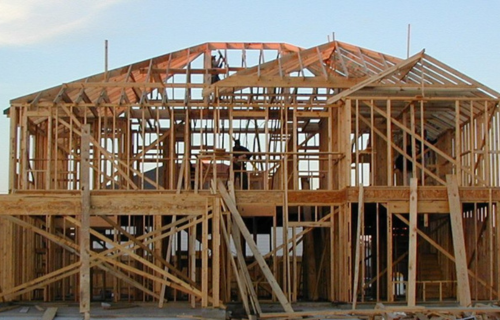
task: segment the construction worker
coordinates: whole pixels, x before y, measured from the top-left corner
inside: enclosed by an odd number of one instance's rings
[[[240,185],[242,189],[248,189],[248,176],[246,170],[246,161],[249,161],[251,159],[252,155],[246,147],[242,146],[239,139],[235,139],[235,143],[233,149],[233,166],[235,181],[238,180]]]

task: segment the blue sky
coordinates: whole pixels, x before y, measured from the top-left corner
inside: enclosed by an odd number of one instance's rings
[[[427,53],[495,90],[500,91],[500,37],[498,17],[500,1],[489,0],[469,1],[458,0],[452,1],[398,1],[256,0],[252,1],[224,0],[219,1],[199,0],[142,0],[0,0],[0,110],[8,108],[10,99],[100,72],[104,70],[104,39],[109,40],[109,68],[114,68],[205,42],[218,41],[245,42],[285,42],[304,47],[309,47],[325,43],[333,31],[337,40],[400,57],[406,57],[407,28],[411,25],[411,55],[425,48]],[[0,117],[0,193],[7,193],[9,121],[2,113]]]

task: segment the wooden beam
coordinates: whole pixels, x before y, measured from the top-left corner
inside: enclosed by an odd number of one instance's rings
[[[52,320],[56,317],[58,309],[57,307],[50,307],[46,309],[44,313],[43,312],[42,320]]]
[[[448,194],[450,205],[450,217],[452,229],[452,235],[455,258],[455,262],[457,278],[457,285],[458,297],[460,305],[464,307],[467,307],[471,305],[471,297],[466,256],[464,234],[462,219],[462,208],[459,196],[457,180],[454,175],[446,175],[447,182]]]
[[[356,243],[354,265],[354,276],[352,298],[352,309],[355,310],[357,305],[357,299],[359,283],[359,274],[361,255],[361,237],[363,233],[362,229],[364,228],[363,222],[364,208],[364,189],[362,184],[359,184],[358,212],[357,218],[356,239]]]
[[[421,51],[413,56],[385,70],[374,76],[370,77],[363,81],[362,81],[346,90],[344,90],[332,97],[327,100],[327,104],[333,104],[338,101],[367,86],[377,82],[381,79],[404,68],[406,68],[415,64],[423,57],[424,51]]]
[[[208,91],[205,93],[210,93],[213,91],[213,87],[270,87],[293,88],[299,88],[303,87],[312,88],[319,88],[332,87],[346,89],[358,84],[361,80],[351,78],[351,79],[339,77],[330,77],[326,79],[323,77],[300,77],[282,76],[284,77],[276,76],[260,76],[256,75],[242,76],[238,76],[234,77],[230,77],[218,82],[211,87],[212,91]]]
[[[408,274],[407,299],[407,305],[410,307],[414,307],[416,304],[416,299],[417,261],[417,226],[418,218],[417,205],[418,201],[417,196],[417,185],[418,179],[414,177],[410,179],[410,207],[409,214],[410,218],[409,233],[409,251]]]
[[[89,176],[90,164],[89,160],[90,154],[90,125],[87,124],[82,126],[81,145],[81,170],[80,174],[81,208],[80,221],[81,225],[79,237],[80,245],[80,259],[81,263],[80,270],[80,313],[83,313],[85,319],[90,319],[90,303],[91,299],[90,284],[91,279],[90,278],[90,234],[89,230],[90,226],[90,189]]]
[[[165,283],[168,281],[163,280],[163,276],[167,278],[174,284],[175,284],[184,292],[200,297],[202,296],[202,292],[197,288],[177,277],[167,272],[166,271],[140,256],[133,250],[124,245],[116,243],[100,233],[94,230],[90,229],[90,233],[97,238],[112,245],[123,254],[127,254],[151,269],[160,274],[160,277],[152,275],[148,275],[147,277]],[[121,267],[138,274],[148,274],[141,270],[127,266],[107,256],[102,255],[102,253],[97,256],[98,258],[113,264],[121,266]],[[80,222],[70,217],[65,218],[79,227]],[[169,281],[167,285],[172,285]],[[150,239],[151,243],[154,239]]]
[[[390,208],[387,208],[386,217],[387,215],[386,224],[387,232],[386,237],[387,247],[386,251],[387,277],[387,283],[386,281],[387,289],[387,300],[390,302],[394,301],[394,296],[393,273],[393,215]]]
[[[220,245],[220,222],[223,218],[221,220],[221,211],[220,198],[215,198],[214,203],[212,223],[212,285],[213,307],[217,308],[221,305],[219,304],[220,288],[220,274],[221,268],[220,261],[221,263],[220,250],[221,250]]]
[[[236,207],[236,205],[227,191],[225,186],[220,180],[218,183],[218,189],[220,193],[232,215],[234,221],[239,228],[242,235],[246,241],[250,248],[254,256],[262,270],[269,284],[273,290],[282,306],[284,310],[288,313],[294,313],[293,309],[290,303],[286,298],[282,290],[274,277],[267,264],[257,247],[255,242],[252,236],[248,230]]]

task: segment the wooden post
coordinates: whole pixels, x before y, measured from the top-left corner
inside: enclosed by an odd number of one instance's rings
[[[209,270],[208,261],[208,250],[209,252],[208,243],[208,199],[206,205],[207,209],[204,215],[203,213],[202,228],[202,248],[201,257],[202,261],[201,284],[202,295],[201,304],[202,308],[208,307],[208,268]]]
[[[351,186],[351,172],[352,158],[351,135],[352,128],[351,117],[351,107],[352,103],[351,99],[347,99],[346,104],[341,107],[342,113],[341,118],[343,123],[342,125],[342,136],[341,147],[340,151],[344,152],[345,156],[343,159],[344,164],[341,169],[340,175],[342,180],[341,181],[340,188]]]
[[[212,287],[213,307],[219,307],[220,285],[220,223],[221,217],[220,202],[220,198],[214,198],[214,206],[212,222]]]
[[[14,107],[10,107],[9,111],[10,123],[10,150],[9,173],[9,194],[13,193],[18,187],[18,185],[16,182],[16,172],[17,156],[18,158],[17,151],[17,138],[18,140],[17,133],[17,109]]]
[[[315,251],[313,231],[308,233],[303,236],[303,258],[302,262],[303,278],[303,295],[309,300],[316,301],[319,297],[316,289],[315,282],[317,271],[315,255]],[[300,208],[303,210],[304,217],[304,221],[314,221],[312,215],[312,211],[310,206],[304,206]],[[304,177],[305,178],[301,178],[303,190],[310,190],[310,183],[309,179]]]
[[[462,151],[460,131],[460,105],[458,99],[455,103],[455,142],[454,140],[455,146],[455,159],[456,175],[458,180],[457,182],[459,186],[462,185],[462,176],[461,167],[462,159],[461,155]],[[472,124],[472,120],[471,118],[471,122]]]
[[[471,306],[471,300],[468,273],[467,260],[466,256],[463,226],[462,219],[462,209],[459,197],[459,193],[456,176],[450,175],[446,175],[447,183],[447,188],[449,200],[450,213],[450,217],[452,229],[452,235],[455,258],[455,262],[457,278],[457,284],[458,298],[461,306],[466,307]]]
[[[188,246],[189,262],[189,275],[190,279],[194,282],[196,282],[196,224],[193,224],[189,229],[189,238],[188,242],[189,242]],[[196,295],[192,294],[190,297],[191,308],[195,308],[196,304]],[[193,218],[193,223],[195,219],[196,218]]]
[[[387,115],[387,124],[386,128],[387,144],[387,185],[392,187],[393,183],[393,173],[392,156],[393,158],[392,151],[392,129],[391,124],[393,123],[389,120],[392,118],[391,103],[391,99],[390,101],[388,98],[386,107]]]
[[[393,267],[392,269],[393,263],[393,242],[392,244],[393,239],[392,214],[390,206],[387,206],[387,234],[386,238],[387,244],[387,302],[394,302],[393,281],[392,282],[393,275]]]
[[[417,186],[418,178],[410,178],[410,193],[409,214],[410,218],[409,233],[409,252],[408,275],[407,298],[407,305],[410,307],[414,307],[416,304],[416,284],[417,252],[417,224],[418,220],[417,203]]]
[[[335,207],[330,205],[330,216],[331,214],[330,221],[330,257],[329,261],[330,265],[329,280],[330,290],[329,297],[330,301],[334,301],[338,291],[336,290],[335,285],[336,281],[335,280],[338,273],[338,268],[336,264],[337,260],[336,257],[338,253],[335,249],[336,240],[335,235],[336,235],[335,228],[335,217],[334,213]],[[336,209],[339,210],[341,209]]]
[[[500,225],[500,202],[496,202],[495,209],[496,207],[496,213],[495,215],[496,219],[495,223],[496,223],[495,241],[495,245],[496,267],[496,281],[497,299],[500,299],[500,272],[497,271],[500,269],[500,233],[498,232],[498,228]]]
[[[89,230],[90,226],[90,199],[89,178],[90,160],[89,162],[90,150],[90,127],[88,124],[82,126],[81,147],[80,185],[81,195],[81,209],[80,246],[80,259],[81,263],[80,270],[80,312],[84,314],[84,319],[90,319],[90,302],[91,298],[90,287],[90,265],[89,261],[90,255],[90,234]]]
[[[359,279],[359,272],[361,256],[361,243],[360,245],[363,226],[362,223],[364,212],[364,189],[362,184],[360,182],[359,186],[358,205],[357,227],[356,232],[356,246],[354,266],[354,277],[352,297],[352,310],[356,309],[357,301],[357,295]]]

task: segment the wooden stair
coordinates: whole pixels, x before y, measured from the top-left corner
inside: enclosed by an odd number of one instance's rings
[[[438,281],[443,280],[442,272],[438,262],[437,253],[423,253],[419,256],[418,269],[418,297],[424,301],[433,300],[440,300],[440,285]],[[433,283],[426,282],[424,285],[421,281],[432,281]],[[445,291],[443,287],[443,296]]]

